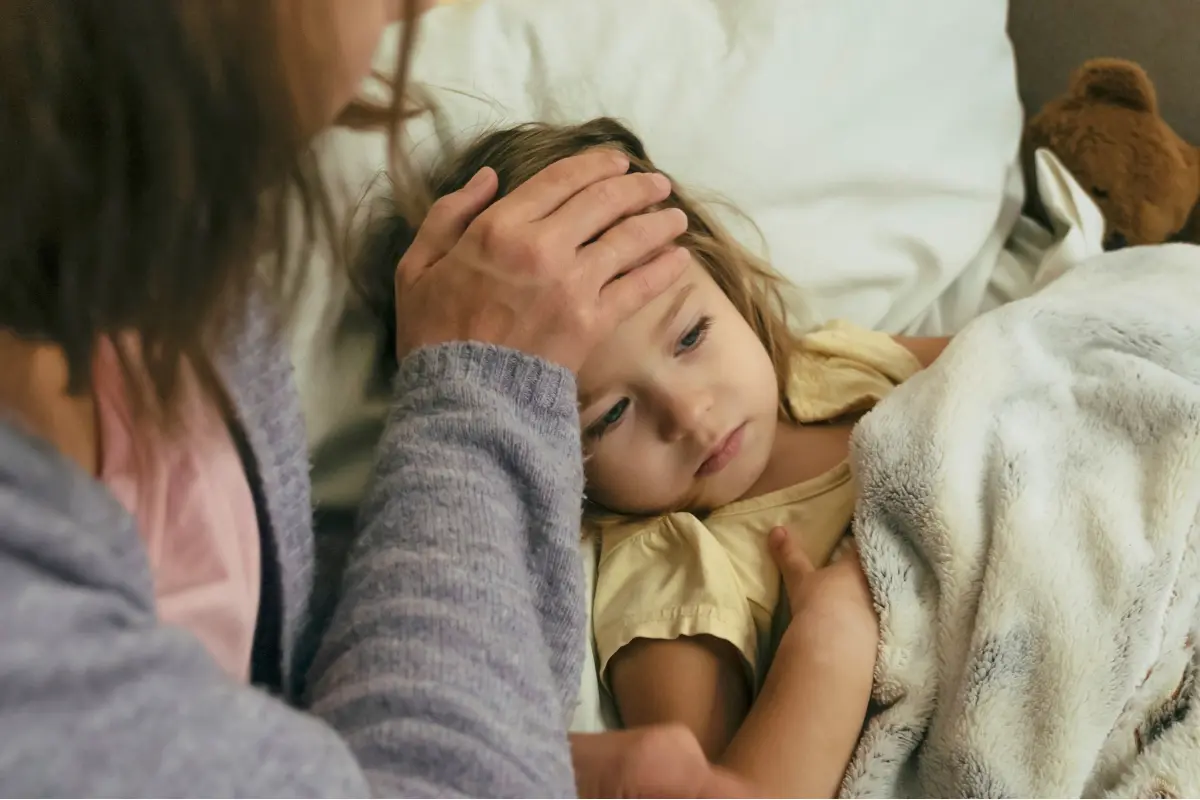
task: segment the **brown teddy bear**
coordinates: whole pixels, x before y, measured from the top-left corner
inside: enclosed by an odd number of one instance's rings
[[[1200,213],[1195,213],[1200,195],[1200,150],[1181,139],[1160,115],[1155,88],[1145,71],[1134,62],[1108,58],[1086,61],[1072,76],[1068,93],[1047,103],[1027,124],[1022,145],[1026,182],[1032,198],[1027,212],[1046,221],[1035,194],[1036,182],[1033,171],[1034,152],[1041,147],[1052,151],[1099,207],[1106,223],[1105,249],[1177,240],[1200,241]]]

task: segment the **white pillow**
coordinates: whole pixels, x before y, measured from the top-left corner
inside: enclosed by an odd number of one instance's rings
[[[423,21],[412,76],[429,87],[438,116],[411,126],[419,161],[435,156],[448,141],[465,141],[492,127],[530,120],[573,122],[609,114],[626,122],[644,141],[654,161],[685,185],[718,192],[748,214],[764,235],[773,265],[803,289],[817,317],[843,317],[889,331],[931,326],[922,318],[957,278],[953,306],[932,327],[956,327],[975,312],[998,251],[1015,220],[1021,197],[1005,187],[1015,165],[1022,118],[1006,24],[1007,0],[462,0],[431,11]],[[384,68],[394,63],[394,31],[376,62]],[[752,247],[759,244],[755,233],[741,225],[735,228]]]

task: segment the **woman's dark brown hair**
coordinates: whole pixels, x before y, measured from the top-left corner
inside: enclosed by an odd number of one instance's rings
[[[620,122],[610,118],[600,118],[578,125],[524,124],[485,135],[429,172],[418,189],[406,189],[407,199],[424,197],[424,206],[407,213],[398,213],[392,199],[384,198],[382,209],[369,223],[355,271],[356,284],[365,302],[384,327],[383,368],[395,368],[394,272],[397,263],[407,249],[431,201],[462,188],[483,166],[494,168],[499,180],[497,200],[554,162],[596,147],[615,149],[629,156],[631,172],[661,172],[649,158],[641,140]],[[783,296],[784,280],[765,263],[743,247],[695,200],[676,185],[667,199],[657,206],[679,208],[687,215],[688,229],[678,240],[706,270],[753,329],[774,363],[780,391],[780,410],[787,419],[793,417],[784,394],[791,372],[791,354],[795,352],[798,338],[789,323],[788,307]]]
[[[182,364],[190,363],[213,390],[212,360],[256,292],[263,298],[262,311],[285,320],[295,267],[283,253],[306,253],[318,232],[337,242],[328,191],[308,142],[316,126],[306,113],[317,99],[301,96],[287,68],[300,59],[318,80],[328,53],[301,52],[280,33],[284,24],[322,25],[312,14],[323,5],[287,0],[5,0],[0,3],[0,329],[23,339],[58,344],[67,354],[71,392],[87,390],[97,339],[132,332],[140,339],[139,400],[170,414]],[[397,118],[388,109],[352,108],[355,121],[385,123]],[[400,57],[403,66],[415,23],[410,18]],[[127,380],[133,355],[122,352]]]

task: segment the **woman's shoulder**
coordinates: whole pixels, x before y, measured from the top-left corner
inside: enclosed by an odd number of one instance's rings
[[[133,519],[119,502],[99,483],[45,441],[6,421],[0,421],[0,558],[18,569],[0,582],[6,590],[13,588],[16,573],[35,584],[116,589],[152,615],[154,606],[152,582]],[[37,612],[51,616],[57,612],[52,593],[45,594],[46,602],[37,605]]]

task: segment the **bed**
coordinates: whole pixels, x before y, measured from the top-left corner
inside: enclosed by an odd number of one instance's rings
[[[936,9],[904,15],[894,33],[857,24],[862,19],[888,19],[862,2],[837,8],[844,45],[804,50],[775,46],[781,57],[758,57],[757,94],[742,94],[740,114],[729,114],[722,99],[740,95],[736,84],[692,102],[691,114],[724,120],[723,130],[700,138],[686,129],[693,119],[655,129],[647,136],[653,155],[682,180],[720,192],[743,204],[767,237],[777,264],[804,283],[813,310],[900,332],[951,332],[984,307],[1028,292],[1038,262],[1052,242],[1015,215],[1024,193],[1018,177],[1007,171],[1015,154],[1015,130],[1026,107],[1036,107],[1063,88],[1071,69],[1088,57],[1113,54],[1145,63],[1156,81],[1165,114],[1190,141],[1200,141],[1200,110],[1188,79],[1200,68],[1200,54],[1185,37],[1200,21],[1200,8],[1187,0],[1109,0],[1089,5],[1085,16],[1067,0],[986,0],[986,49],[978,63],[988,79],[980,82],[965,72],[956,89],[967,101],[959,104],[942,74],[963,71],[950,52],[931,62],[934,68],[892,88],[898,101],[888,113],[860,69],[857,84],[847,85],[842,67],[852,53],[877,46],[865,32],[872,29],[895,49],[915,49]],[[925,159],[944,175],[951,169],[939,154],[979,137],[973,187],[939,187],[952,204],[949,189],[975,191],[977,215],[960,241],[941,240],[942,252],[915,252],[914,240],[924,247],[920,231],[899,225],[900,240],[875,236],[873,250],[828,256],[835,266],[824,270],[801,241],[806,228],[792,222],[807,218],[819,241],[833,241],[819,207],[805,193],[809,174],[792,166],[821,142],[793,135],[830,107],[842,107],[839,129],[858,127],[860,140],[845,143],[843,166],[878,139],[889,142],[876,161],[908,159],[907,142],[919,137]],[[551,19],[569,19],[578,10],[622,20],[621,3],[490,0],[455,0],[434,11],[426,28],[425,53],[432,53],[438,37],[453,39],[453,57],[423,57],[417,74],[442,86],[462,87],[484,99],[450,98],[463,117],[461,134],[501,116],[493,101],[516,117],[609,111],[640,122],[634,105],[653,103],[655,91],[623,95],[632,81],[619,76],[607,79],[614,91],[600,98],[590,75],[538,97],[522,80],[542,68],[529,60],[540,56],[524,47],[521,17],[549,9]],[[340,521],[363,485],[380,408],[368,390],[376,343],[353,304],[344,278],[319,252],[294,336],[295,359],[309,423],[318,503]],[[324,144],[332,173],[343,180],[342,211],[349,216],[383,163],[380,138],[339,132]],[[678,14],[704,30],[689,38],[702,54],[724,51],[723,26],[740,26],[736,3],[663,0],[655,6],[660,22]],[[775,131],[757,164],[768,164],[782,150],[786,170],[746,169],[747,141],[759,146],[757,130]],[[656,80],[659,88],[687,73],[693,53],[659,53],[666,74]],[[625,25],[615,37],[632,54],[651,30]],[[441,140],[427,129],[413,132],[426,158]],[[784,3],[747,2],[770,19]],[[577,74],[607,67],[593,49],[594,62],[578,62]],[[909,117],[908,140],[889,128],[897,117]],[[805,3],[783,14],[803,15],[829,3]],[[885,49],[873,65],[895,69]],[[722,62],[709,56],[707,68],[720,71]],[[942,109],[942,117],[924,111],[922,104]],[[1091,245],[1072,241],[1073,254]],[[1003,37],[1005,14],[1012,37]],[[927,190],[908,182],[912,194]]]
[[[1057,212],[1057,227],[1049,232],[1020,215],[1025,195],[1017,154],[1022,117],[1062,88],[1071,69],[1089,56],[1131,57],[1147,66],[1158,85],[1165,115],[1190,141],[1200,141],[1200,111],[1184,78],[1198,72],[1200,54],[1183,33],[1200,27],[1200,7],[1188,0],[1109,0],[1083,5],[1060,0],[696,0],[457,0],[432,10],[423,28],[413,76],[424,85],[435,113],[415,122],[409,132],[416,163],[428,163],[448,147],[494,125],[533,119],[568,122],[605,114],[624,119],[643,137],[652,156],[680,182],[717,193],[747,212],[755,228],[730,223],[747,244],[765,254],[796,285],[795,306],[816,319],[840,317],[883,330],[919,334],[954,333],[981,313],[1031,294],[1040,284],[1099,252],[1104,226],[1093,204],[1051,157],[1040,161],[1039,188]],[[312,279],[295,338],[297,368],[309,423],[323,552],[335,554],[366,473],[384,402],[371,380],[377,344],[340,275],[326,265]],[[323,142],[328,162],[345,183],[343,210],[349,225],[383,162],[381,137],[341,132]],[[597,731],[614,723],[592,670],[586,668],[573,729]],[[379,64],[390,64],[397,38],[392,34],[381,49]],[[590,570],[594,552],[584,546],[585,562]]]

